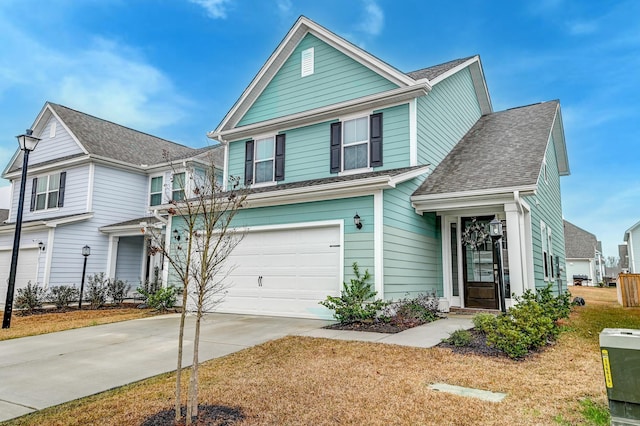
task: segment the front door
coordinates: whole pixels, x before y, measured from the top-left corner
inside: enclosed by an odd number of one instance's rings
[[[494,217],[477,217],[472,218],[462,218],[462,244],[464,287],[464,297],[465,307],[472,308],[499,309],[498,288],[494,275],[494,252],[491,239],[489,235],[489,223]]]

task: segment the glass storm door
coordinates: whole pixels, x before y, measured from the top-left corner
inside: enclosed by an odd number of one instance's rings
[[[475,217],[473,218],[462,218],[461,229],[464,283],[464,299],[465,307],[472,308],[499,309],[498,287],[494,277],[494,252],[489,232],[489,223],[494,217]]]

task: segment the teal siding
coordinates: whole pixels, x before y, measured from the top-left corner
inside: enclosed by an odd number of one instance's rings
[[[397,88],[397,86],[369,69],[310,34],[307,34],[295,49],[240,121],[238,127],[329,105]],[[314,74],[301,78],[301,52],[309,47],[314,47],[314,57],[315,69]]]
[[[234,226],[244,227],[250,226],[278,225],[317,221],[340,220],[344,221],[344,276],[346,282],[353,276],[352,263],[357,261],[363,273],[366,268],[371,274],[373,284],[374,271],[373,196],[362,196],[353,198],[323,201],[267,207],[244,209],[239,211],[234,221]],[[362,230],[358,230],[353,224],[353,217],[357,211],[364,225]]]
[[[278,183],[285,183],[330,177],[335,175],[330,173],[330,121],[317,124],[284,131],[286,135],[285,168],[285,180]],[[408,104],[404,104],[374,111],[383,113],[383,166],[374,169],[383,170],[409,166],[409,109]],[[229,176],[244,176],[245,141],[249,139],[245,139],[229,143]]]
[[[554,257],[559,255],[561,270],[565,270],[564,231],[562,215],[560,180],[553,138],[551,136],[546,153],[546,160],[548,181],[546,182],[541,174],[538,179],[538,189],[536,195],[524,197],[531,208],[531,219],[534,272],[536,289],[546,286],[544,279],[544,269],[542,251],[541,221],[552,229],[552,253]],[[567,284],[565,271],[561,272],[562,286],[565,290]]]
[[[481,111],[473,86],[471,75],[468,69],[464,69],[437,84],[429,94],[418,98],[417,109],[418,164],[429,164],[437,166],[480,117]]]
[[[384,283],[386,299],[396,299],[421,293],[437,292],[439,296],[443,296],[443,282],[440,226],[435,214],[429,213],[422,216],[415,213],[410,202],[410,196],[424,178],[417,178],[410,181],[400,184],[394,189],[385,191],[383,196],[384,204],[384,225],[383,229],[384,237],[383,245],[384,253]]]

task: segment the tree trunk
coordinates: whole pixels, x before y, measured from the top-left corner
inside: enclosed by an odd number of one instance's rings
[[[187,409],[187,424],[191,424],[190,419],[198,415],[198,385],[199,379],[198,375],[199,359],[199,343],[201,319],[203,314],[202,310],[204,301],[203,300],[203,296],[201,293],[198,298],[195,328],[194,342],[193,347],[193,355],[189,391],[189,397]]]
[[[181,417],[181,385],[182,363],[183,349],[184,331],[186,315],[188,289],[187,286],[183,286],[182,305],[182,309],[179,329],[178,350],[176,374],[176,383],[175,416],[176,423],[180,421]]]

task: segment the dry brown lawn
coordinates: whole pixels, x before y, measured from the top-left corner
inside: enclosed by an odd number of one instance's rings
[[[287,337],[205,363],[201,368],[201,403],[239,407],[247,415],[242,425],[553,425],[561,419],[564,424],[585,424],[580,412],[580,399],[589,398],[602,405],[606,403],[596,332],[585,318],[604,313],[618,319],[621,324],[640,326],[640,310],[590,304],[588,291],[584,288],[587,306],[576,310],[567,324],[568,331],[563,333],[556,344],[524,361],[455,354],[444,348],[422,349],[378,344],[298,337]],[[172,407],[174,375],[169,374],[59,406],[13,421],[10,425],[136,425],[152,414]],[[500,403],[491,403],[430,390],[427,385],[438,382],[508,393],[507,399]]]
[[[584,298],[589,304],[608,305],[617,305],[617,293],[615,287],[607,287],[601,288],[597,287],[575,286],[570,286],[569,291],[573,297],[579,296]]]
[[[21,316],[14,311],[11,320],[11,325],[9,329],[0,329],[0,341],[16,338],[36,335],[84,327],[135,319],[156,315],[156,313],[149,309],[122,308],[120,309],[106,309],[92,310],[88,309],[78,310],[72,310],[62,313],[49,313],[25,316]],[[0,311],[0,315],[4,312]]]

